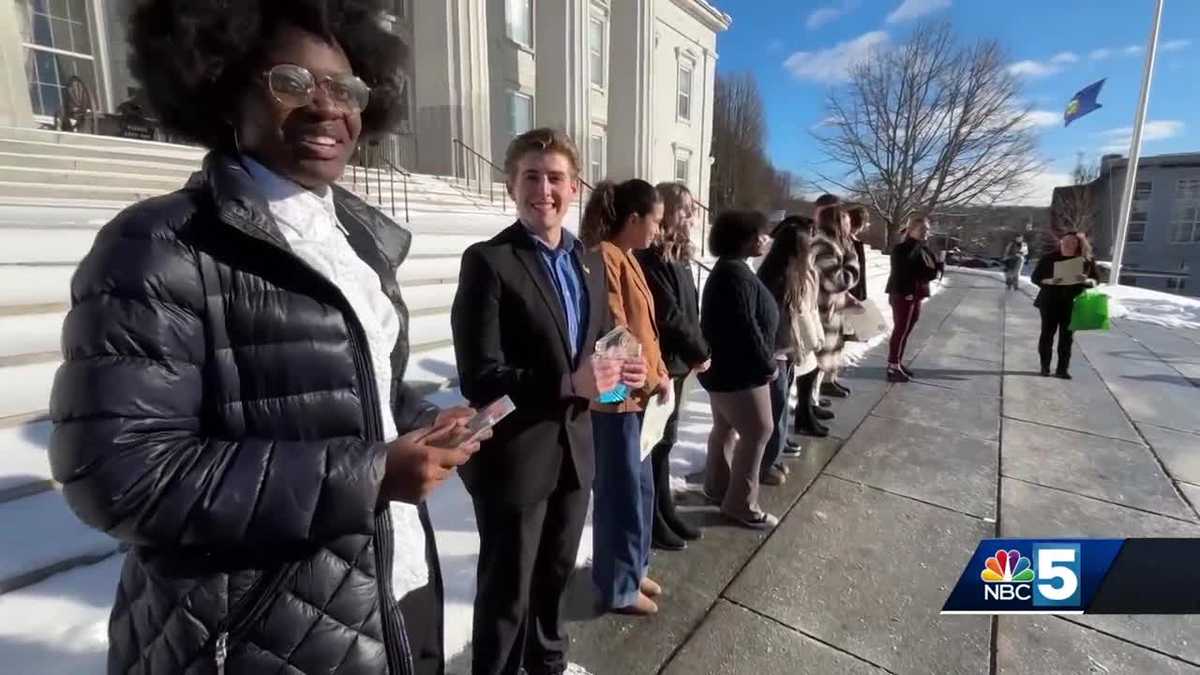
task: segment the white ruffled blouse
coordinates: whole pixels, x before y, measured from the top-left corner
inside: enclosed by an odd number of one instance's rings
[[[361,324],[366,336],[378,392],[384,439],[390,443],[398,434],[389,399],[391,388],[391,355],[399,334],[400,322],[394,306],[382,290],[377,273],[356,255],[347,238],[347,232],[337,219],[331,188],[320,195],[274,173],[253,159],[243,155],[242,162],[266,199],[269,210],[281,232],[296,255],[339,288]],[[416,506],[394,501],[391,506],[397,545],[394,556],[393,587],[397,598],[427,584],[429,579],[425,535]]]

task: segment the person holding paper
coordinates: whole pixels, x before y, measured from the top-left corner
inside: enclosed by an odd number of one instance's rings
[[[645,369],[640,359],[619,363],[592,360],[594,344],[611,328],[603,260],[562,227],[564,218],[576,197],[580,162],[575,145],[563,131],[541,128],[520,135],[510,143],[504,162],[507,188],[517,208],[518,221],[488,241],[476,244],[464,252],[451,320],[462,395],[479,407],[508,395],[517,409],[493,428],[494,435],[460,472],[473,503],[481,540],[472,637],[472,674],[539,675],[564,672],[568,639],[560,610],[562,594],[574,569],[595,467],[589,402],[622,382],[635,389],[644,385]]]
[[[1059,240],[1057,249],[1040,259],[1034,270],[1031,278],[1033,283],[1040,287],[1034,303],[1041,313],[1041,329],[1038,346],[1042,376],[1050,376],[1055,334],[1058,334],[1058,361],[1055,375],[1062,379],[1071,379],[1069,369],[1073,344],[1073,332],[1069,329],[1074,300],[1086,289],[1095,285],[1098,277],[1090,243],[1084,233],[1072,231],[1063,235]]]
[[[596,454],[596,474],[592,489],[596,500],[593,512],[593,577],[603,609],[619,613],[642,616],[656,613],[658,608],[653,599],[661,594],[662,588],[647,576],[655,506],[653,470],[648,456],[641,456],[642,415],[655,396],[663,404],[671,400],[672,384],[661,355],[653,295],[634,252],[648,248],[657,237],[664,210],[663,202],[654,186],[637,178],[617,184],[605,180],[595,187],[584,211],[579,234],[586,245],[601,256],[607,285],[607,307],[615,325],[626,328],[636,339],[647,368],[644,386],[632,388],[621,402],[610,403],[592,402],[593,435]]]
[[[690,236],[695,210],[693,199],[687,187],[681,183],[665,182],[656,186],[664,202],[664,215],[658,240],[650,249],[634,252],[644,272],[653,296],[663,358],[674,384],[674,406],[661,437],[651,451],[651,461],[654,474],[656,510],[652,535],[652,546],[666,550],[683,550],[687,542],[701,537],[700,530],[687,522],[677,513],[670,485],[670,454],[676,442],[679,418],[683,404],[685,383],[690,373],[708,370],[709,348],[702,334],[699,319],[699,298],[691,265],[694,252]]]
[[[778,518],[763,511],[758,502],[762,458],[773,429],[769,384],[781,376],[774,357],[775,336],[779,319],[776,301],[751,269],[746,259],[763,255],[769,242],[767,217],[757,211],[726,211],[719,215],[709,235],[710,251],[719,256],[702,294],[701,328],[712,350],[711,368],[697,377],[709,394],[713,423],[708,442],[704,494],[709,501],[720,505],[721,513],[743,527],[768,530],[778,524]]]
[[[937,257],[926,243],[929,227],[928,219],[922,215],[913,215],[905,231],[905,239],[893,249],[890,257],[891,267],[886,288],[892,310],[893,328],[889,343],[888,362],[886,376],[890,383],[908,383],[914,375],[903,363],[908,340],[920,317],[921,303],[930,296],[930,284],[938,275]]]

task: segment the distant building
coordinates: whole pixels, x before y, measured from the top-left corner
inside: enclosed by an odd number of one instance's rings
[[[1200,227],[1200,152],[1146,157],[1140,159],[1126,242],[1122,279],[1124,284],[1200,297]],[[1051,210],[1051,229],[1057,233],[1077,228],[1078,211],[1089,211],[1090,233],[1099,259],[1111,260],[1121,198],[1128,160],[1122,156],[1109,155],[1102,158],[1099,178],[1087,185],[1055,188]]]
[[[537,125],[564,128],[579,144],[587,179],[641,177],[653,181],[680,180],[704,200],[709,184],[717,33],[728,29],[732,19],[705,0],[393,0],[381,20],[412,49],[412,67],[406,75],[408,108],[395,139],[395,162],[424,173],[465,175],[481,165],[460,143],[499,165],[510,138]],[[134,0],[0,0],[0,126],[51,126],[61,107],[66,86],[76,76],[101,115],[111,113],[139,93],[126,62],[126,18]]]

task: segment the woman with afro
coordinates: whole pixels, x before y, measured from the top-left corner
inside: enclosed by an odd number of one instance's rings
[[[403,46],[381,27],[375,7],[353,0],[152,0],[139,4],[131,16],[130,45],[134,72],[165,127],[210,149],[201,169],[181,190],[135,204],[105,226],[75,275],[63,338],[64,358],[52,395],[51,463],[68,502],[81,519],[129,546],[110,619],[109,673],[441,673],[442,592],[434,540],[423,498],[479,448],[464,432],[470,409],[437,410],[405,385],[408,314],[395,275],[410,246],[410,233],[335,184],[361,138],[386,132],[397,117]]]

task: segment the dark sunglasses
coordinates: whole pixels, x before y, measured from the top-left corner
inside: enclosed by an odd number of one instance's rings
[[[265,71],[262,75],[276,101],[281,104],[290,108],[300,108],[308,105],[313,101],[316,90],[319,86],[337,107],[347,112],[361,112],[369,103],[371,88],[357,76],[346,74],[317,78],[306,68],[292,64],[279,64]]]

